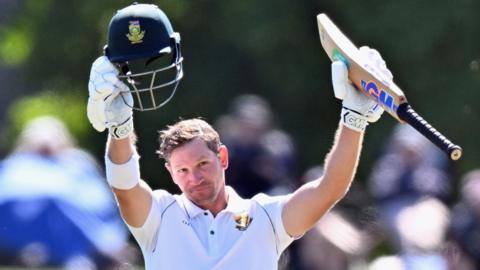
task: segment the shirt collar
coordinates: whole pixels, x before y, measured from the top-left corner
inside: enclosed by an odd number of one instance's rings
[[[229,186],[226,186],[226,190],[229,195],[227,206],[223,211],[227,212],[238,213],[246,211],[249,207],[249,200],[246,200],[242,198],[238,195],[234,189]]]
[[[240,213],[241,212],[247,211],[249,205],[249,201],[242,198],[236,193],[234,189],[229,186],[226,186],[226,191],[228,195],[228,199],[227,206],[222,212]],[[198,215],[208,211],[200,208],[187,198],[185,194],[181,193],[180,199],[189,217],[190,218],[194,218]]]
[[[202,209],[189,200],[183,192],[180,197],[182,203],[189,218],[194,218],[198,215],[207,211]]]

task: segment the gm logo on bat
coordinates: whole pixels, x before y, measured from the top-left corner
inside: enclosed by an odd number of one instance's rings
[[[390,110],[396,112],[398,108],[398,105],[394,103],[394,97],[389,94],[382,89],[378,87],[374,81],[369,81],[367,82],[363,80],[361,80],[361,82],[362,90],[366,92],[369,96],[373,97],[380,103]]]

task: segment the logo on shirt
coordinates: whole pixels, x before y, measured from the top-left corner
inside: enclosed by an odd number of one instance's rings
[[[250,217],[247,212],[243,212],[243,213],[235,215],[234,218],[235,222],[237,223],[236,228],[240,231],[244,231],[248,228],[251,223],[253,219],[253,218]]]

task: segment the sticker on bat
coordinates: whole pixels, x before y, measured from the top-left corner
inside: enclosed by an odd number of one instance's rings
[[[398,106],[394,101],[394,97],[389,94],[384,90],[378,87],[376,83],[373,81],[369,81],[367,82],[363,80],[361,80],[361,82],[362,90],[366,92],[366,94],[375,98],[378,102],[382,104],[387,108],[395,112],[397,111],[398,107]]]
[[[340,52],[335,48],[332,51],[332,59],[333,61],[337,61],[339,60],[343,62],[347,67],[347,68],[351,66],[350,65],[348,59]]]

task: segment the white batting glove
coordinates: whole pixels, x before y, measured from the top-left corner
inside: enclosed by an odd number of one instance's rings
[[[360,54],[363,59],[363,60],[368,62],[378,70],[383,75],[385,79],[389,81],[393,80],[393,75],[389,69],[387,68],[386,63],[378,51],[374,49],[367,46],[363,46],[359,48]]]
[[[352,84],[348,78],[348,70],[346,65],[340,61],[336,61],[331,64],[332,74],[332,80],[335,97],[342,100],[342,107],[341,120],[344,125],[354,130],[361,132],[364,132],[369,122],[372,123],[378,121],[384,111],[384,110],[378,103],[359,92]],[[361,58],[362,57],[368,61],[380,71],[382,75],[391,80],[393,77],[391,73],[386,66],[385,62],[377,51],[368,47],[360,47]]]
[[[116,139],[126,138],[129,134],[133,132],[133,115],[131,106],[126,105],[128,104],[133,105],[133,100],[128,87],[118,79],[118,70],[104,55],[95,60],[92,66],[90,74],[90,79],[88,84],[89,94],[87,109],[87,115],[90,122],[97,131],[101,132],[108,128],[111,135]]]

